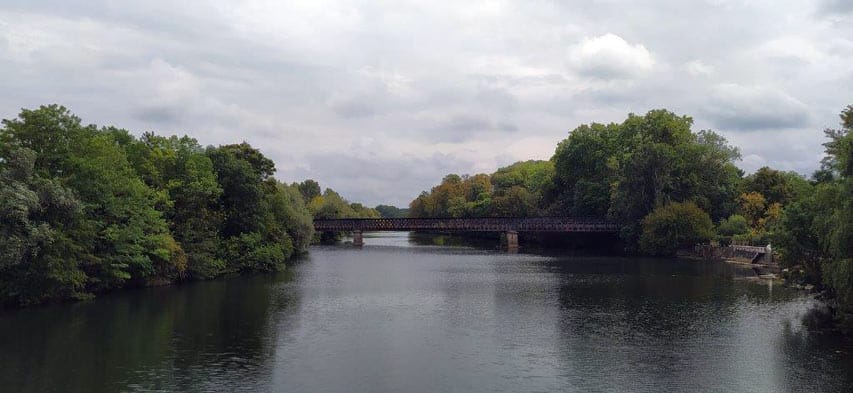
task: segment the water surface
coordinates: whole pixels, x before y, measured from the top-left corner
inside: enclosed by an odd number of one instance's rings
[[[312,247],[310,256],[282,274],[246,276],[174,287],[146,289],[105,296],[89,302],[0,312],[0,390],[16,392],[212,391],[351,392],[531,392],[544,391],[697,392],[784,392],[788,391],[853,392],[853,355],[832,338],[808,334],[799,321],[814,302],[802,292],[733,279],[750,273],[731,265],[682,260],[504,254],[496,250],[414,245],[405,233],[367,235],[363,250],[344,245]]]

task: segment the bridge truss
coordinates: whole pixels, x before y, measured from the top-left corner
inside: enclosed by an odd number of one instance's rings
[[[317,231],[434,231],[495,232],[573,232],[580,233],[609,232],[617,232],[619,228],[616,224],[603,219],[589,218],[554,217],[509,218],[505,217],[491,217],[487,218],[390,218],[368,219],[320,219],[314,220],[314,226]]]

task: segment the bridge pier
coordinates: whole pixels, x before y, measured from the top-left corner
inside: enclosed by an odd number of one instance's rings
[[[517,252],[519,247],[518,238],[518,232],[510,230],[505,233],[507,250],[510,252]]]
[[[353,245],[358,247],[362,247],[364,245],[363,238],[363,232],[360,230],[354,230],[352,231],[353,241]]]

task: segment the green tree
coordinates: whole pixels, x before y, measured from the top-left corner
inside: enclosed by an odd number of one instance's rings
[[[129,281],[141,284],[154,275],[171,278],[180,275],[185,268],[184,254],[169,233],[166,222],[155,206],[158,199],[155,193],[141,181],[129,163],[124,151],[110,133],[98,131],[95,126],[85,126],[64,107],[52,105],[33,110],[23,110],[17,119],[4,120],[0,138],[6,152],[9,146],[27,147],[36,152],[33,173],[42,178],[59,179],[62,185],[72,190],[82,203],[83,215],[78,226],[68,231],[68,236],[77,249],[73,256],[79,260],[79,267],[87,275],[86,286],[87,291],[97,291],[121,287]]]
[[[623,144],[620,138],[621,126],[614,123],[606,125],[594,123],[589,125],[582,125],[574,129],[567,138],[559,143],[551,160],[554,166],[553,181],[553,191],[546,195],[546,203],[551,205],[551,214],[558,215],[591,216],[605,216],[610,208],[611,186],[615,180],[615,157]]]
[[[85,297],[86,274],[80,269],[77,248],[69,234],[82,221],[82,204],[70,189],[63,186],[56,180],[43,178],[33,173],[37,153],[27,148],[13,148],[9,145],[2,158],[3,164],[0,168],[0,303],[11,304],[30,304],[52,299]]]
[[[228,145],[206,149],[211,161],[219,183],[222,188],[221,204],[224,214],[224,221],[220,234],[224,240],[223,257],[228,271],[264,270],[280,269],[293,253],[303,251],[313,231],[306,226],[307,215],[302,207],[302,198],[272,177],[275,170],[274,163],[260,152],[244,142],[238,145]]]
[[[755,172],[744,179],[743,188],[744,193],[756,192],[762,195],[766,198],[768,204],[779,203],[783,205],[802,198],[811,192],[811,188],[807,180],[798,174],[791,172],[783,172],[766,167],[762,167]]]
[[[785,206],[774,232],[774,242],[781,255],[783,263],[792,271],[802,270],[804,280],[828,287],[835,300],[834,310],[839,326],[853,332],[853,106],[849,106],[841,113],[842,129],[825,130],[828,140],[825,144],[826,156],[822,162],[823,179],[814,186],[814,192]]]
[[[614,158],[616,173],[609,216],[622,225],[621,235],[630,249],[636,246],[642,232],[641,220],[654,209],[675,202],[692,201],[715,217],[723,218],[731,214],[734,205],[732,199],[737,188],[738,172],[731,162],[739,156],[737,149],[730,147],[722,137],[709,131],[691,132],[692,119],[663,110],[653,110],[642,116],[631,115],[622,123],[618,138],[624,148]]]
[[[744,216],[735,214],[726,219],[722,219],[718,225],[717,228],[718,239],[725,244],[730,244],[733,237],[746,235],[750,233],[751,229],[748,221]]]
[[[401,209],[395,206],[381,204],[374,207],[379,213],[381,217],[386,218],[401,218],[408,217],[409,213],[409,208]]]
[[[657,208],[642,220],[642,233],[640,241],[640,245],[643,252],[653,255],[670,256],[674,255],[678,249],[709,241],[714,235],[714,227],[709,215],[692,202],[681,203],[675,202],[665,206]]]
[[[297,185],[299,191],[304,201],[308,202],[314,198],[321,195],[321,188],[318,182],[311,179],[307,179]]]
[[[188,272],[191,278],[208,278],[216,276],[224,269],[225,265],[218,252],[221,240],[218,234],[224,217],[219,205],[222,189],[218,184],[212,161],[195,139],[188,137],[163,137],[150,133],[144,133],[138,141],[125,130],[108,129],[125,149],[134,168],[146,184],[157,192],[160,197],[160,202],[157,206],[169,223],[171,233],[186,255]]]

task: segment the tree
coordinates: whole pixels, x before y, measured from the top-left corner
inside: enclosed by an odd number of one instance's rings
[[[492,197],[491,206],[492,215],[499,217],[530,217],[538,215],[537,202],[537,197],[526,188],[521,186],[512,186],[511,188],[502,191],[499,196]]]
[[[0,303],[23,304],[38,303],[48,299],[85,297],[86,274],[81,270],[75,246],[69,234],[82,221],[82,204],[71,191],[54,180],[43,178],[35,174],[36,151],[19,147],[6,150],[2,159],[4,165],[0,167]]]
[[[299,191],[304,201],[308,202],[314,198],[321,195],[321,189],[319,183],[311,179],[307,179],[297,185]]]
[[[264,230],[260,226],[263,221],[263,207],[261,203],[264,197],[262,182],[271,175],[274,168],[273,162],[266,158],[258,151],[245,144],[238,145],[227,145],[214,148],[208,147],[206,154],[210,159],[217,176],[217,181],[222,189],[221,202],[224,212],[224,223],[221,232],[223,237],[237,236],[242,233],[254,232]]]
[[[155,206],[158,199],[155,193],[141,181],[128,161],[124,151],[110,133],[98,131],[95,126],[83,126],[80,120],[63,107],[52,105],[33,110],[23,110],[17,119],[4,120],[0,138],[3,142],[4,154],[9,151],[6,146],[34,147],[35,157],[33,173],[42,178],[59,180],[61,185],[72,190],[83,206],[80,224],[66,232],[76,251],[72,255],[78,259],[80,270],[86,274],[86,291],[100,291],[124,286],[127,282],[141,284],[154,275],[169,277],[180,275],[185,268],[184,254],[169,233],[166,222]]]
[[[822,161],[822,178],[814,187],[814,192],[785,206],[774,231],[774,241],[781,255],[783,263],[793,272],[802,271],[802,279],[827,288],[834,299],[834,314],[839,325],[853,332],[853,106],[849,106],[841,113],[842,129],[832,129],[824,131],[829,141],[825,142],[826,156]]]
[[[0,129],[0,251],[0,304],[24,304],[89,297],[96,293],[134,285],[152,285],[187,279],[202,279],[233,271],[280,269],[291,255],[304,252],[313,238],[313,222],[297,186],[289,187],[273,179],[274,163],[247,143],[204,149],[190,137],[163,137],[147,131],[139,139],[123,128],[86,126],[64,107],[53,105],[22,111],[16,119],[4,120]],[[354,205],[361,215],[379,215],[373,210]]]
[[[218,252],[221,240],[219,234],[223,219],[223,213],[220,208],[219,203],[222,192],[211,160],[196,140],[186,136],[182,137],[172,136],[167,138],[150,133],[143,134],[141,139],[137,140],[125,130],[107,129],[124,148],[133,167],[147,185],[158,193],[160,201],[157,206],[169,223],[171,233],[186,255],[188,274],[193,278],[208,278],[216,276],[224,269],[225,265]]]
[[[657,208],[644,218],[642,224],[642,232],[640,243],[642,251],[652,255],[671,256],[675,254],[678,249],[706,242],[714,236],[714,227],[709,215],[692,202],[681,203],[675,202],[665,206]]]
[[[614,159],[622,144],[620,138],[621,126],[614,123],[606,125],[594,123],[589,125],[582,125],[574,129],[567,138],[559,143],[551,160],[554,166],[553,181],[553,191],[547,195],[545,203],[550,205],[551,215],[604,216],[610,207],[611,187],[615,179]]]
[[[643,116],[631,115],[619,126],[617,141],[622,146],[612,160],[615,172],[609,216],[623,226],[620,235],[630,250],[635,250],[642,232],[641,221],[652,210],[673,202],[692,201],[715,217],[726,217],[732,210],[731,198],[737,186],[738,173],[731,161],[739,156],[737,149],[729,146],[723,137],[709,131],[691,132],[692,119],[664,110],[653,110]]]
[[[441,217],[496,216],[527,216],[548,215],[586,217],[607,217],[621,225],[621,236],[630,252],[638,252],[643,220],[652,210],[671,203],[691,201],[717,221],[735,213],[742,172],[732,163],[741,156],[722,136],[710,130],[692,131],[692,118],[663,110],[652,110],[641,116],[632,114],[622,123],[580,125],[559,143],[551,161],[523,161],[499,169],[490,176],[491,191],[485,182],[476,187],[483,175],[465,176],[449,175],[429,191],[421,193],[410,205],[410,216],[415,217]]]
[[[798,174],[791,172],[783,172],[766,167],[762,167],[755,172],[744,179],[743,186],[743,192],[746,193],[754,192],[763,195],[766,199],[768,204],[779,203],[783,205],[801,198],[811,191],[810,187],[807,181]]]
[[[722,244],[730,244],[733,237],[746,235],[749,234],[751,229],[748,221],[743,215],[733,215],[725,219],[721,220],[717,227],[718,238]]]
[[[272,177],[275,170],[273,162],[247,143],[228,145],[207,149],[207,154],[210,158],[222,189],[221,203],[224,213],[224,223],[220,232],[225,244],[222,253],[228,271],[265,270],[281,269],[294,252],[302,252],[313,235],[313,231],[307,224],[308,215],[302,205],[302,198]]]
[[[401,209],[397,207],[389,205],[380,204],[375,207],[375,210],[377,210],[382,218],[402,218],[407,217],[409,213],[409,208]]]
[[[748,192],[740,195],[739,199],[740,201],[740,210],[741,214],[746,217],[753,228],[758,228],[760,220],[764,215],[766,210],[767,204],[766,200],[763,195],[757,192]]]

